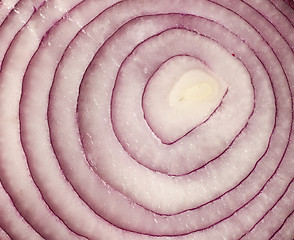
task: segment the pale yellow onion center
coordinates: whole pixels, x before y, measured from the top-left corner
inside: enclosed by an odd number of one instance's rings
[[[201,70],[191,70],[182,75],[181,77],[174,86],[169,95],[169,100],[170,106],[175,107],[180,107],[184,105],[196,104],[200,104],[209,101],[213,101],[218,95],[219,91],[218,80],[214,77]]]

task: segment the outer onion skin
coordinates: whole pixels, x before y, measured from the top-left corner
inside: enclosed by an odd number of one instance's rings
[[[275,0],[254,1],[212,0],[155,1],[123,0],[98,1],[94,0],[37,0],[2,0],[0,6],[0,239],[46,239],[131,240],[169,239],[186,240],[227,239],[294,240],[294,138],[294,10],[293,1]],[[169,101],[170,93],[182,74],[196,69],[206,72],[216,78],[216,85],[201,84],[184,92],[177,109]],[[212,86],[224,86],[221,94],[212,105],[204,101],[212,101],[208,94],[195,103],[189,91],[210,92]],[[205,114],[200,112],[204,105],[212,107]],[[190,106],[197,106],[200,111],[188,111]],[[193,114],[205,115],[194,120]],[[186,98],[190,101],[185,109]]]

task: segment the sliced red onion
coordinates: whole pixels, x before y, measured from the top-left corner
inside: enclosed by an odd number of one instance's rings
[[[11,240],[11,239],[7,233],[2,229],[0,227],[0,235],[1,239],[6,240]]]
[[[0,183],[0,238],[7,239],[223,239],[293,239],[293,212],[294,208],[293,179],[294,175],[293,146],[294,18],[293,9],[283,0],[259,1],[176,1],[156,0],[145,1],[129,0],[121,1],[67,0],[29,1],[22,0],[0,2]]]
[[[1,26],[3,22],[7,17],[13,8],[14,8],[18,1],[16,0],[10,0],[12,1],[7,0],[3,0],[2,2],[1,0],[0,7],[0,24]]]
[[[1,216],[0,223],[3,229],[4,227],[6,232],[0,233],[0,239],[29,239],[43,239],[21,216],[13,204],[7,193],[5,191],[1,185],[0,186],[0,194],[1,198],[0,202]]]
[[[150,127],[157,136],[169,144],[178,140],[189,133],[192,129],[209,119],[212,114],[217,110],[228,90],[228,87],[225,81],[214,75],[205,64],[201,63],[197,58],[183,55],[178,55],[169,59],[158,68],[148,80],[142,98],[142,109],[144,113],[144,117]],[[118,80],[123,79],[130,78],[129,84],[124,84],[117,81],[116,83],[117,87],[126,85],[132,87],[134,80],[130,75],[118,78]],[[126,98],[133,96],[128,88],[124,91],[120,88],[116,93],[128,94]],[[133,71],[137,80],[139,76]],[[114,93],[114,97],[118,99],[117,94]],[[146,66],[145,71],[150,71]],[[118,122],[120,122],[120,116],[118,116]],[[116,101],[121,103],[120,99]],[[138,61],[137,57],[135,56],[136,61]],[[125,103],[127,106],[131,104]],[[161,45],[159,48],[163,48]]]

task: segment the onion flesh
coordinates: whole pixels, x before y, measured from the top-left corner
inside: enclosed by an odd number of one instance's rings
[[[255,1],[205,0],[161,1],[113,0],[101,1],[87,0],[66,0],[30,1],[20,0],[0,2],[0,213],[0,239],[179,239],[293,239],[294,173],[293,115],[294,71],[294,13],[292,2],[277,0]]]

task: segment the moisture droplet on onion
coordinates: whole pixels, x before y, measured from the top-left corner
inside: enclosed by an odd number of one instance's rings
[[[165,0],[108,0],[104,1],[86,0],[1,0],[0,5],[0,239],[61,240],[73,239],[96,240],[173,240],[241,239],[274,240],[294,240],[294,145],[293,141],[294,67],[294,18],[293,1],[273,0],[234,1],[194,0],[171,1]]]

